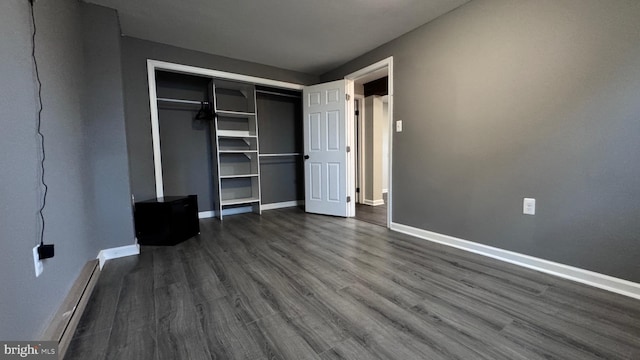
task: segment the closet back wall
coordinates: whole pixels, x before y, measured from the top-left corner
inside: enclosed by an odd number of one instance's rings
[[[146,59],[152,59],[259,77],[307,85],[318,82],[319,78],[314,75],[305,74],[254,63],[194,51],[128,37],[122,37],[122,61],[124,85],[127,138],[131,176],[131,189],[137,201],[156,197],[155,185],[149,102]]]
[[[262,198],[262,204],[268,204],[304,200],[304,169],[301,155],[269,156],[263,156],[270,154],[301,154],[303,149],[302,101],[299,92],[297,97],[281,96],[262,93],[258,92],[256,98],[261,155],[260,162]]]
[[[212,174],[211,167],[213,156],[210,132],[211,122],[204,120],[194,120],[201,105],[189,104],[182,104],[158,101],[158,110],[164,190],[165,196],[198,194],[198,211],[214,211],[212,191],[214,184],[213,180],[216,175]],[[158,98],[180,99],[187,100],[208,101],[208,90],[210,79],[166,72],[157,72],[156,80],[157,94]]]

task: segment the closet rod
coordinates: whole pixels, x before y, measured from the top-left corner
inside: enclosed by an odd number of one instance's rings
[[[256,90],[256,93],[260,93],[274,95],[282,96],[287,97],[297,98],[301,98],[301,96],[300,95],[296,95],[283,93],[271,91],[263,90]]]
[[[275,157],[292,156],[299,156],[302,154],[300,153],[270,153],[268,154],[261,154],[258,156],[263,157]]]
[[[205,102],[200,101],[190,100],[174,99],[168,98],[157,98],[158,101],[172,102],[175,103],[194,104],[199,105],[203,104],[207,105],[210,103],[207,101],[203,101]]]

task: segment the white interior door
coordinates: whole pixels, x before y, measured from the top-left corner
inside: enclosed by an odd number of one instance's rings
[[[347,195],[347,135],[346,108],[346,80],[339,80],[333,82],[304,87],[303,93],[305,185],[305,206],[307,212],[346,217],[348,213]]]

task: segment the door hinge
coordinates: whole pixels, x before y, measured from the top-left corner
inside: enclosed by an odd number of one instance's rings
[[[347,101],[351,100],[350,99],[350,94],[345,94],[346,100]]]
[[[351,201],[351,197],[349,196],[347,196],[347,203],[350,203]]]
[[[359,112],[357,109],[355,112],[355,116],[359,116]]]
[[[360,193],[360,189],[358,186],[356,189],[356,193]]]
[[[349,146],[346,147],[346,152],[349,153],[351,152],[351,147]]]

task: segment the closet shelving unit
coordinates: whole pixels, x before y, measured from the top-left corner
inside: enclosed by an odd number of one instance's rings
[[[214,80],[213,85],[215,121],[212,137],[216,141],[217,175],[218,190],[216,194],[219,218],[223,218],[223,210],[234,208],[251,206],[254,213],[261,213],[260,174],[258,132],[255,93],[255,85],[228,81]]]
[[[197,193],[200,218],[214,217],[225,218],[230,215],[249,212],[260,213],[264,210],[298,205],[303,197],[302,147],[301,96],[299,87],[290,84],[203,69],[177,67],[162,63],[161,68],[149,67],[151,110],[151,123],[154,145],[154,163],[157,197]]]

